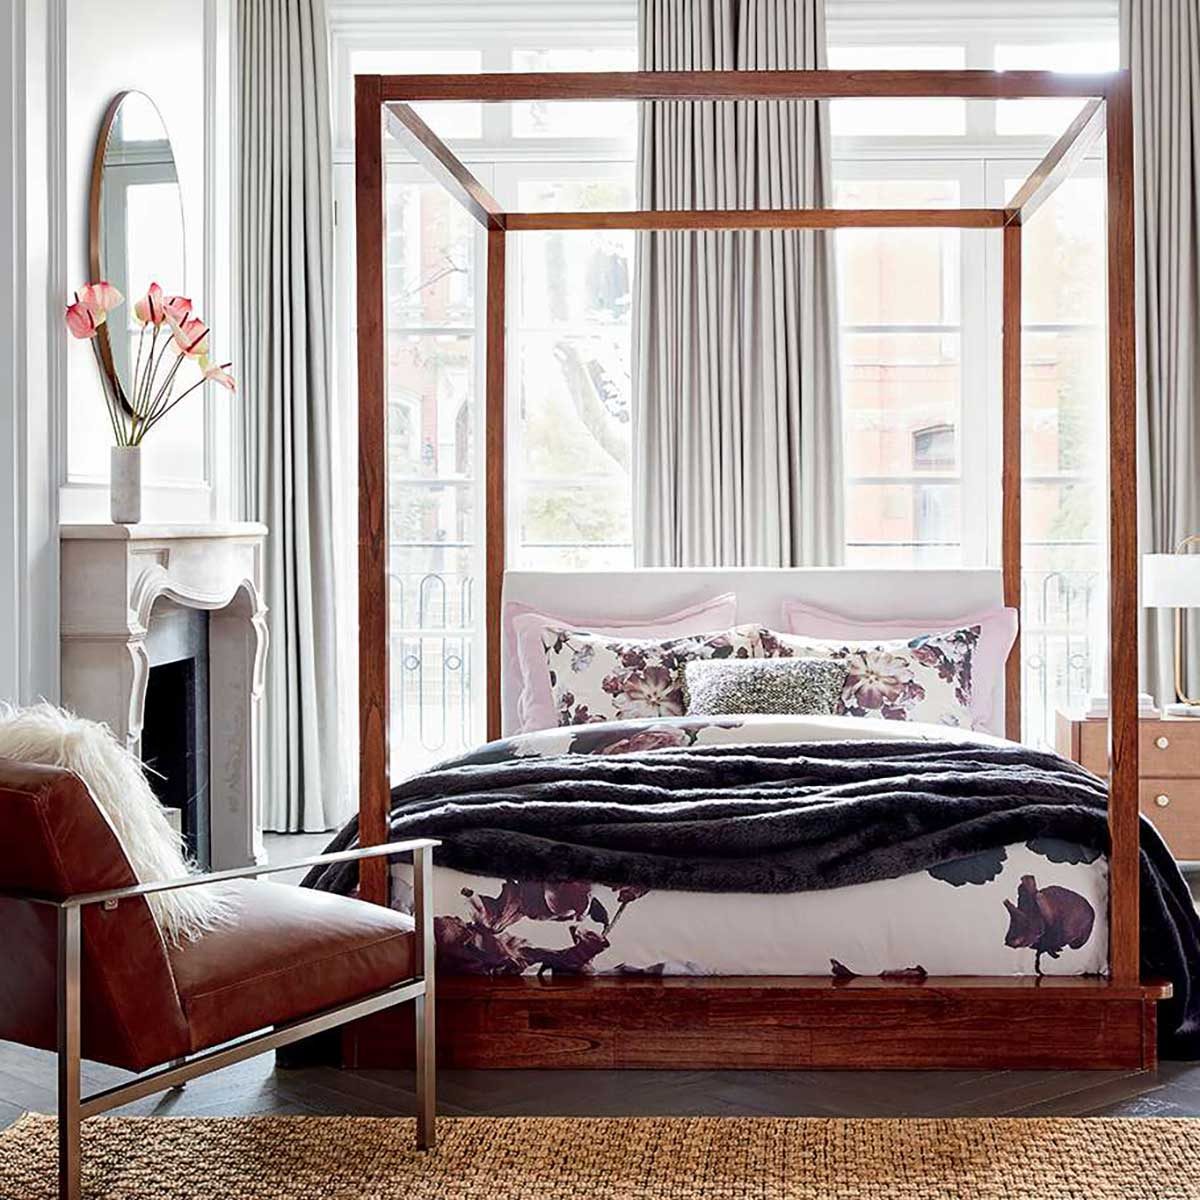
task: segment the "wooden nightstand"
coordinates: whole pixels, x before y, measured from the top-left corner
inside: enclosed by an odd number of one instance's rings
[[[1200,862],[1200,718],[1164,716],[1139,720],[1140,746],[1139,801],[1141,811],[1152,821],[1179,861]],[[1102,776],[1107,772],[1107,722],[1104,718],[1086,719],[1058,712],[1056,724],[1056,751]]]

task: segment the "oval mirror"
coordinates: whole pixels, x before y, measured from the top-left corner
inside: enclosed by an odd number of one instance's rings
[[[89,280],[106,280],[117,287],[126,299],[100,330],[98,346],[105,371],[120,382],[120,394],[128,395],[138,330],[132,304],[156,280],[167,294],[186,294],[184,227],[182,197],[169,136],[160,112],[148,95],[136,90],[117,94],[106,109],[94,154],[89,201]]]

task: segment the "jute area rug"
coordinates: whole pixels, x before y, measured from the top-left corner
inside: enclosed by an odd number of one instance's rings
[[[84,1124],[85,1196],[92,1200],[311,1200],[396,1198],[406,1200],[883,1200],[1162,1200],[1200,1197],[1200,1123],[1175,1119],[982,1119],[882,1120],[742,1118],[469,1118],[440,1120],[438,1151],[425,1155],[412,1150],[413,1122],[400,1118],[254,1117],[248,1118],[98,1118]],[[6,1200],[50,1200],[54,1196],[55,1126],[50,1118],[26,1116],[0,1136],[0,1195]]]

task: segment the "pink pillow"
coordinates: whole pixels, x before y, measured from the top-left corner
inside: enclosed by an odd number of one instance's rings
[[[637,619],[622,619],[601,615],[588,619],[573,619],[536,610],[530,606],[511,602],[504,606],[504,624],[507,673],[521,682],[517,708],[518,733],[551,728],[558,726],[558,714],[552,692],[542,633],[549,626],[602,634],[617,634],[633,638],[667,638],[711,632],[732,626],[736,618],[736,594],[728,593],[672,613]]]
[[[999,607],[952,618],[891,618],[883,620],[862,620],[831,612],[794,600],[784,600],[782,607],[784,627],[790,633],[825,639],[863,640],[913,637],[947,629],[980,626],[981,632],[972,672],[973,680],[972,714],[975,726],[996,733],[994,702],[1007,658],[1015,642],[1018,628],[1018,611],[1009,607]]]

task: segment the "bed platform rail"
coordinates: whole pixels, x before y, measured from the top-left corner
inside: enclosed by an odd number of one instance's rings
[[[1153,1069],[1157,1062],[1155,1008],[1172,990],[1163,982],[1129,985],[1079,977],[931,977],[921,981],[748,976],[740,977],[445,978],[438,983],[439,1065],[449,1068],[894,1069]],[[344,1061],[350,1066],[377,1067],[411,1064],[415,1050],[410,1024],[382,1015],[349,1027],[344,1036]]]

